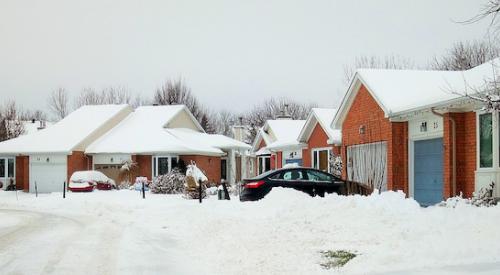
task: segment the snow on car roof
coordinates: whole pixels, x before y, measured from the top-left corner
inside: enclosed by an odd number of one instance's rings
[[[97,133],[105,124],[114,119],[131,111],[131,109],[127,104],[121,105],[91,105],[83,106],[71,113],[63,119],[46,129],[5,141],[0,143],[0,154],[25,154],[48,153],[69,153],[83,142],[97,134]]]
[[[174,132],[167,131],[165,127],[179,114],[184,111],[194,120],[188,109],[183,105],[169,105],[165,106],[147,106],[139,107],[120,123],[106,134],[97,140],[87,148],[86,153],[92,154],[103,153],[121,153],[134,154],[157,153],[222,155],[223,153],[220,149],[209,146],[206,143],[183,139],[176,136]]]
[[[78,171],[73,173],[70,178],[70,182],[86,182],[90,181],[103,182],[107,182],[111,180],[105,175],[102,172],[93,170],[88,170],[90,171]]]

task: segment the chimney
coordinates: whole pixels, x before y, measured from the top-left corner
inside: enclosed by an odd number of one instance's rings
[[[232,127],[233,138],[239,141],[244,142],[245,142],[246,137],[246,133],[245,128],[243,124],[243,118],[241,115],[238,119],[240,124],[234,125]]]
[[[284,106],[282,110],[280,110],[280,114],[278,115],[276,119],[281,120],[288,120],[292,119],[291,114],[290,116],[288,108],[289,106],[288,104],[284,104]]]
[[[40,120],[39,123],[39,127],[36,129],[41,130],[46,128],[46,122],[42,120]]]

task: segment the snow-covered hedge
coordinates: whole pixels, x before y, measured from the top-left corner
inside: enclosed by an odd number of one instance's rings
[[[175,168],[172,171],[165,175],[162,175],[155,178],[150,186],[151,192],[161,194],[179,194],[184,193],[185,189],[185,176],[179,169]]]

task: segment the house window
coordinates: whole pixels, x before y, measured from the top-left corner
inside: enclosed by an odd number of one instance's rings
[[[158,176],[167,174],[174,168],[178,167],[178,157],[172,156],[154,156],[153,159],[153,177],[157,177]]]
[[[271,160],[270,156],[259,156],[258,159],[258,173],[259,175],[267,171],[271,170]]]
[[[14,174],[15,169],[14,158],[8,158],[8,170],[7,177],[12,178],[14,177],[15,173]]]
[[[5,178],[6,170],[6,164],[5,159],[1,158],[3,159],[0,159],[0,178]]]
[[[329,164],[330,150],[328,149],[317,149],[312,151],[313,156],[313,168],[326,172],[329,172]]]
[[[480,167],[484,168],[493,167],[493,150],[492,119],[492,115],[493,114],[489,113],[479,115],[479,144],[480,150],[479,155]]]

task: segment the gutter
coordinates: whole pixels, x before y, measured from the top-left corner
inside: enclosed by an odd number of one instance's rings
[[[452,143],[453,141],[452,150],[452,196],[456,196],[456,123],[454,119],[450,116],[448,118],[451,123],[452,127]],[[435,111],[434,108],[430,108],[431,112],[435,115],[440,117],[444,119],[444,115]]]

